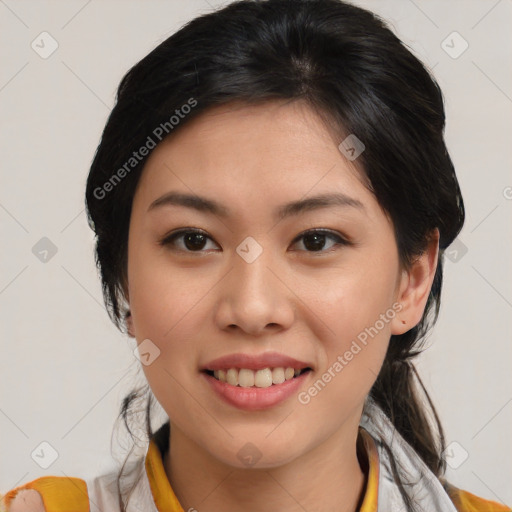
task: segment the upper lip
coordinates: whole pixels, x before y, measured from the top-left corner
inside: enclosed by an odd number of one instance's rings
[[[223,370],[233,368],[240,368],[258,370],[266,368],[289,367],[296,369],[313,368],[310,364],[288,356],[274,352],[270,352],[258,355],[253,355],[238,353],[223,356],[211,361],[202,367],[201,370]]]

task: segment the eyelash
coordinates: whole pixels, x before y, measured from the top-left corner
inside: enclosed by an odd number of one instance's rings
[[[295,244],[303,238],[309,235],[316,234],[330,238],[337,241],[333,248],[327,250],[311,251],[306,250],[304,251],[312,254],[320,254],[331,253],[336,250],[336,246],[349,246],[353,244],[343,237],[342,237],[336,232],[324,229],[311,229],[302,233],[293,240],[292,244]],[[159,245],[164,246],[172,245],[176,239],[188,234],[200,234],[213,241],[204,231],[196,228],[185,228],[166,236],[159,241]],[[203,250],[193,251],[185,249],[176,249],[179,251],[191,254],[207,252]]]

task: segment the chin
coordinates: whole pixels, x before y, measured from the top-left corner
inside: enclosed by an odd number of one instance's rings
[[[261,434],[252,437],[244,436],[243,440],[234,441],[229,448],[221,453],[214,451],[210,451],[211,455],[228,466],[239,469],[270,469],[286,465],[301,455],[297,449],[297,442],[293,441],[293,446],[289,446],[285,443],[280,442],[279,439],[266,439]]]

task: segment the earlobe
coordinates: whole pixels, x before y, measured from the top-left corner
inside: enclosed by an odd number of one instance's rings
[[[421,321],[430,292],[437,267],[439,248],[439,230],[436,228],[431,234],[427,247],[423,253],[416,258],[408,270],[403,270],[399,287],[398,295],[396,300],[401,303],[402,308],[391,323],[391,333],[394,335],[402,334],[414,327]]]

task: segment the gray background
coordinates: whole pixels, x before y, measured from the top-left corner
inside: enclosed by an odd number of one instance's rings
[[[120,334],[107,318],[93,256],[93,238],[84,213],[84,189],[87,172],[123,73],[189,19],[222,4],[211,1],[28,1],[0,0],[0,73],[1,159],[0,220],[2,241],[0,299],[2,335],[0,415],[1,492],[45,474],[88,477],[113,467],[109,441],[122,397],[142,379],[133,353],[134,341]],[[450,450],[448,477],[454,484],[483,497],[512,504],[512,441],[511,310],[512,306],[511,237],[512,182],[510,153],[512,92],[511,61],[512,1],[477,1],[354,1],[380,14],[433,72],[445,94],[447,115],[446,138],[467,206],[467,222],[445,264],[445,281],[440,318],[418,363],[419,370],[443,421]],[[41,32],[47,31],[59,46],[52,55],[41,58],[55,43]],[[47,469],[40,467],[51,462],[54,449],[59,455]]]

